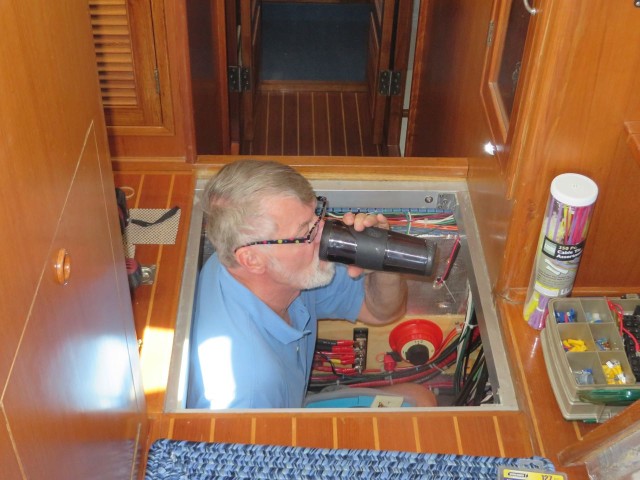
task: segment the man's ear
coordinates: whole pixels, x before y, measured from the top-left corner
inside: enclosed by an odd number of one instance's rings
[[[236,260],[241,267],[251,273],[258,274],[263,273],[266,268],[266,258],[256,249],[244,247],[238,250],[235,254]]]

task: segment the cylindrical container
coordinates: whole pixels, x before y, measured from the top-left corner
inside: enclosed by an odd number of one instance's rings
[[[595,202],[598,195],[598,188],[594,181],[583,175],[572,173],[558,175],[551,183],[550,194],[542,226],[535,260],[523,313],[524,318],[534,329],[542,329],[545,325],[547,304],[550,298],[567,296],[571,293],[583,250]]]
[[[324,226],[319,249],[319,255],[322,260],[347,264],[352,264],[366,269],[423,275],[432,275],[436,251],[436,246],[435,242],[422,238],[374,227],[367,228],[361,232],[336,220],[327,219]]]

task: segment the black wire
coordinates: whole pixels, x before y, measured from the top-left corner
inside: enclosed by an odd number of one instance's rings
[[[466,374],[468,367],[468,360],[470,353],[476,349],[477,345],[473,344],[473,340],[479,336],[475,331],[477,324],[477,317],[475,309],[474,309],[468,323],[468,326],[463,333],[464,335],[460,349],[460,357],[458,360],[458,364],[454,373],[454,390],[458,393],[466,381]]]
[[[335,367],[331,361],[331,359],[325,354],[321,352],[315,352],[317,353],[321,356],[325,358],[325,359],[329,364],[334,375],[340,377],[344,377],[343,375],[338,373],[335,368]]]
[[[472,401],[472,405],[481,405],[482,401],[486,395],[486,387],[488,379],[488,369],[486,365],[486,358],[483,357],[483,364],[481,373],[477,383],[476,393]]]
[[[466,381],[462,389],[456,397],[454,401],[454,405],[458,406],[465,405],[467,400],[469,397],[471,392],[476,385],[476,382],[470,381]],[[474,379],[478,373],[484,362],[483,348],[481,349],[477,359],[476,359],[467,378]]]

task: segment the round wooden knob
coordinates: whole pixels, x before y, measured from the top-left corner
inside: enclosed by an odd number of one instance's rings
[[[69,254],[66,249],[62,248],[57,253],[55,261],[54,268],[56,280],[60,285],[66,285],[69,280],[71,272],[71,259]]]

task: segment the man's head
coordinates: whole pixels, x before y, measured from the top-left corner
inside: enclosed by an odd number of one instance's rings
[[[238,252],[251,253],[248,249],[261,250],[267,259],[271,274],[278,279],[301,285],[300,289],[315,287],[318,282],[306,277],[323,276],[323,284],[329,283],[326,277],[333,274],[318,274],[317,270],[331,270],[331,266],[319,267],[316,253],[311,245],[254,245],[253,243],[267,240],[305,237],[315,227],[315,234],[322,226],[315,215],[316,197],[311,184],[291,167],[273,161],[241,160],[225,166],[207,184],[203,193],[203,203],[207,219],[207,234],[216,251],[221,262],[230,269],[238,266]],[[308,268],[294,265],[296,260],[303,260],[307,258],[316,265],[315,272],[302,272]],[[302,274],[305,278],[295,278]]]

